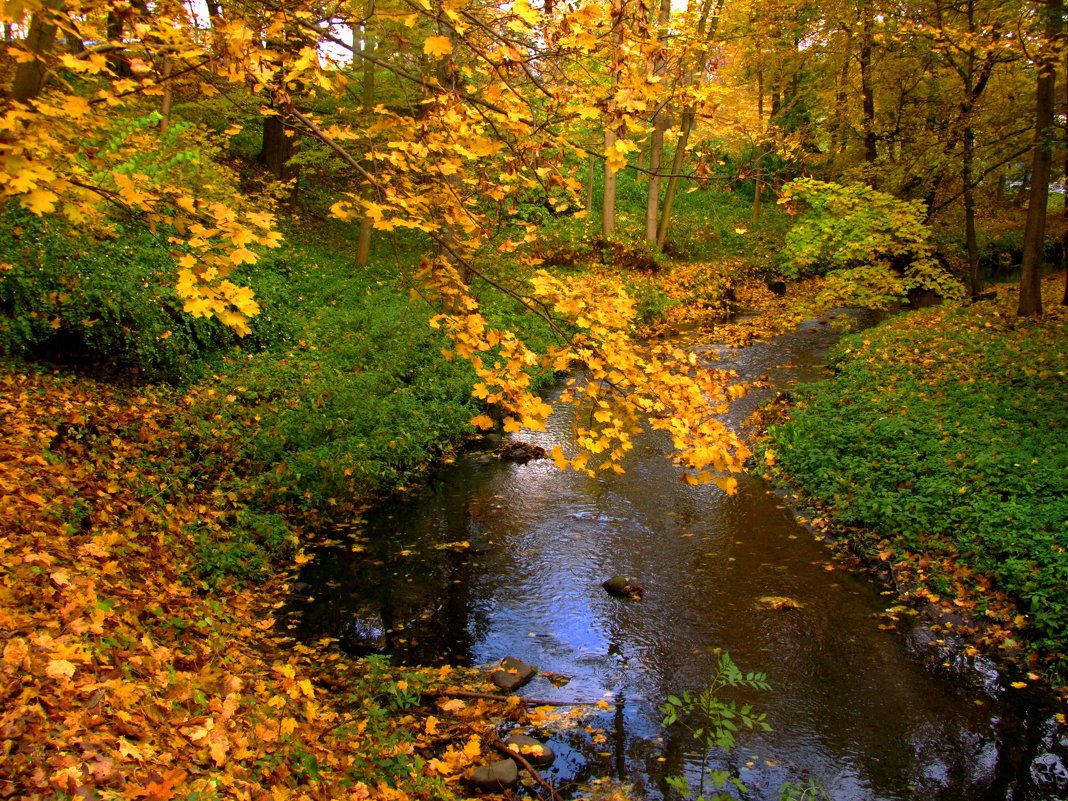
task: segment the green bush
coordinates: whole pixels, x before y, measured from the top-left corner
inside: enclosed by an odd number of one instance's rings
[[[40,219],[10,205],[0,213],[0,251],[5,254],[4,272],[0,278],[0,348],[7,354],[49,358],[66,363],[92,363],[135,370],[145,377],[175,380],[196,372],[198,358],[208,351],[234,342],[236,337],[215,320],[187,316],[173,287],[174,263],[164,243],[139,225],[116,225],[110,239],[89,239],[56,218]]]
[[[817,274],[828,276],[828,285],[819,301],[823,305],[859,305],[871,308],[889,308],[903,301],[911,290],[930,290],[948,298],[963,297],[963,286],[935,261],[929,230],[924,222],[925,208],[921,201],[904,201],[862,185],[844,185],[804,178],[792,181],[782,189],[782,202],[802,204],[807,210],[787,233],[779,264],[781,272],[789,278]]]

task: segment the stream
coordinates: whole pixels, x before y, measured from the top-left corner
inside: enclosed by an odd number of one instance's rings
[[[609,701],[608,711],[594,710],[591,722],[604,733],[593,737],[581,730],[557,733],[548,741],[559,757],[547,775],[561,785],[609,775],[633,784],[635,797],[662,798],[665,775],[686,773],[694,786],[705,755],[687,733],[661,728],[658,707],[668,695],[707,687],[722,649],[745,671],[764,671],[773,689],[740,695],[766,712],[771,732],[742,732],[729,763],[757,799],[777,799],[783,781],[816,778],[836,801],[1039,799],[1066,797],[1068,740],[1034,698],[1009,686],[984,660],[932,659],[925,628],[906,622],[889,631],[884,611],[896,603],[874,580],[844,569],[762,479],[746,475],[732,497],[713,486],[691,487],[680,481],[663,438],[640,437],[622,475],[585,476],[556,470],[548,459],[506,464],[489,454],[463,453],[422,486],[375,509],[339,544],[321,547],[304,570],[286,619],[299,638],[335,637],[349,654],[388,653],[399,664],[487,664],[512,654],[542,671],[522,693],[554,701]],[[738,350],[711,350],[747,381],[767,375],[770,388],[752,391],[727,417],[736,426],[774,392],[824,375],[820,365],[839,333],[824,321],[809,321],[793,334]],[[546,432],[525,433],[521,439],[548,449],[570,438],[568,414],[557,414]],[[609,596],[600,583],[618,574],[636,577],[646,592],[640,603]],[[758,601],[765,596],[787,596],[801,607],[776,611]],[[708,754],[710,767],[728,767],[721,752]],[[570,678],[556,687],[545,673]]]

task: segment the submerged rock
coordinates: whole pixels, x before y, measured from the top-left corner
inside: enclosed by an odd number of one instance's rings
[[[525,464],[531,460],[547,458],[547,453],[544,448],[522,441],[515,440],[503,443],[495,451],[498,458],[503,461],[509,461],[519,464]]]
[[[507,692],[513,691],[527,684],[535,675],[536,669],[519,659],[510,656],[503,659],[498,667],[491,671],[489,678],[494,685]]]
[[[633,600],[641,600],[645,590],[637,583],[636,579],[618,575],[609,579],[602,583],[602,587],[609,593],[616,596],[629,598]]]
[[[513,788],[518,782],[518,768],[516,762],[511,759],[504,759],[485,766],[475,768],[470,775],[470,782],[476,789],[489,792]]]
[[[555,754],[549,746],[529,736],[521,734],[512,734],[505,740],[505,744],[508,749],[520,755],[532,765],[538,767],[550,766],[555,758]]]

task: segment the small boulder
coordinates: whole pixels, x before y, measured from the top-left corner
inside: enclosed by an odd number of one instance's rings
[[[512,734],[505,740],[505,744],[508,749],[520,755],[532,765],[538,767],[545,767],[551,765],[555,758],[555,754],[549,746],[529,736],[521,734]]]
[[[485,766],[475,768],[470,775],[470,782],[478,791],[493,792],[511,788],[516,786],[518,782],[518,768],[516,762],[511,759],[504,759]]]
[[[770,280],[766,282],[767,289],[774,294],[778,296],[785,296],[787,292],[787,285],[785,281],[781,280]]]
[[[602,587],[610,594],[635,600],[641,600],[645,590],[637,584],[636,579],[618,575],[609,579],[602,583]]]
[[[517,658],[509,656],[503,659],[497,668],[491,671],[489,678],[492,683],[506,692],[511,692],[527,684],[534,676],[536,672],[535,668]]]

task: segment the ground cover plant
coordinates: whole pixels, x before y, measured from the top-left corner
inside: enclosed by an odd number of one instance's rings
[[[894,318],[876,329],[844,338],[831,355],[835,378],[799,390],[786,420],[770,428],[771,447],[763,457],[776,479],[796,487],[823,509],[836,525],[867,530],[856,535],[858,546],[892,564],[911,565],[930,592],[983,612],[1000,596],[1015,600],[1019,614],[1003,619],[988,636],[1009,651],[1027,637],[1063,677],[1068,648],[1068,472],[1068,429],[1064,417],[1068,375],[1068,312],[1061,306],[1039,321],[1018,321],[1004,292],[996,302],[935,308]]]

